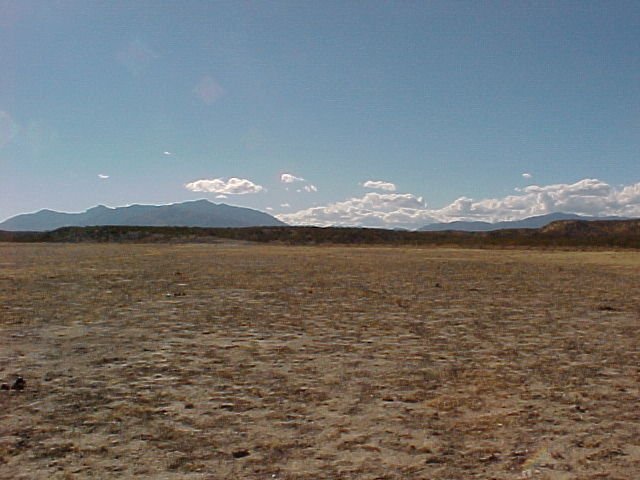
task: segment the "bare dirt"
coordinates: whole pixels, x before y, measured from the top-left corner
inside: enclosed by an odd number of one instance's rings
[[[640,253],[568,252],[220,245],[54,245],[0,244],[0,380],[10,386],[19,374],[27,381],[24,389],[0,390],[0,478],[25,479],[121,478],[206,479],[634,479],[640,471]]]

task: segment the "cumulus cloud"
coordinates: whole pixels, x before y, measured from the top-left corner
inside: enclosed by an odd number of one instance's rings
[[[312,184],[309,184],[304,186],[304,190],[307,192],[311,193],[312,192],[317,192],[318,190],[316,186]]]
[[[111,177],[109,175],[100,173],[99,175],[98,173],[98,177],[101,179],[107,179]]]
[[[640,217],[640,183],[619,187],[615,187],[597,179],[584,179],[571,184],[531,185],[521,189],[516,194],[503,197],[475,200],[464,196],[439,209],[428,209],[422,198],[412,194],[384,193],[372,192],[360,197],[279,215],[280,219],[290,224],[295,224],[380,227],[391,228],[417,228],[429,223],[463,220],[492,222],[519,219],[556,212],[574,213],[587,216],[617,216]]]
[[[637,184],[622,188],[617,188],[597,179],[584,179],[572,184],[555,184],[543,186],[533,185],[520,189],[516,195],[511,195],[501,198],[485,199],[477,201],[462,197],[445,207],[437,211],[438,216],[459,220],[480,220],[491,221],[514,220],[556,212],[574,213],[587,216],[640,215],[640,198],[632,193],[640,188]]]
[[[224,89],[210,76],[205,76],[197,83],[192,92],[203,102],[208,105],[212,104],[224,94]]]
[[[258,193],[264,191],[264,187],[254,183],[247,179],[233,177],[226,180],[222,178],[208,179],[201,179],[186,184],[185,188],[191,191],[198,192],[207,192],[228,195],[238,195]]]
[[[168,151],[164,151],[163,153],[165,156],[169,156],[173,154],[172,153]]]
[[[524,173],[522,173],[522,177],[526,179],[530,179],[534,176],[530,173],[526,172]]]
[[[392,192],[396,191],[396,185],[390,182],[378,180],[367,180],[362,184],[365,188],[382,190],[385,191],[390,191]]]
[[[281,173],[280,181],[283,183],[288,184],[296,182],[301,182],[305,181],[304,178],[298,177],[293,175],[289,173],[283,173],[282,175]]]
[[[433,220],[430,215],[422,198],[411,194],[382,193],[370,192],[359,198],[352,198],[342,202],[338,202],[323,206],[314,207],[288,214],[281,214],[278,218],[290,224],[306,224],[322,226],[334,225],[339,226],[392,227],[404,227],[427,224]]]

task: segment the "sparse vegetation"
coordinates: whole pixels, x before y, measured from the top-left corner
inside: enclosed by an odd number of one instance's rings
[[[263,243],[276,243],[292,245],[318,245],[322,244],[369,245],[454,246],[468,248],[504,248],[527,247],[550,248],[640,248],[640,220],[578,221],[565,220],[554,222],[540,229],[520,229],[483,232],[443,231],[433,232],[399,231],[383,229],[321,227],[258,227],[236,228],[158,227],[105,226],[87,227],[66,227],[48,232],[0,232],[0,241],[11,242],[57,242],[76,243],[80,242],[153,243],[216,243],[226,239]]]
[[[639,395],[640,335],[637,328],[640,300],[632,287],[640,281],[640,259],[636,252],[521,251],[517,250],[421,249],[408,246],[354,248],[265,245],[223,241],[201,245],[82,243],[0,243],[0,326],[4,345],[0,352],[0,381],[10,385],[19,374],[27,381],[24,390],[1,390],[0,478],[47,479],[51,478],[300,479],[386,479],[517,478],[556,479],[633,478],[640,469],[640,414],[634,406]],[[341,235],[342,229],[249,229],[257,237],[275,235]],[[69,240],[73,233],[120,238],[119,226],[52,232]],[[361,239],[379,232],[366,230]]]

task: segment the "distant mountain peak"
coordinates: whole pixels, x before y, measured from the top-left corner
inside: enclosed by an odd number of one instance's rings
[[[90,208],[86,210],[87,213],[92,212],[100,212],[112,210],[114,209],[107,207],[104,205],[101,204],[94,207]]]

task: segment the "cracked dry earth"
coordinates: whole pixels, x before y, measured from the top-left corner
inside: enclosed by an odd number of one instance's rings
[[[121,478],[194,479],[633,479],[640,471],[640,331],[640,253],[617,252],[484,251],[444,249],[255,246],[247,245],[54,245],[0,244],[0,380],[9,383],[19,374],[27,381],[24,391],[0,390],[0,478],[27,479]]]

